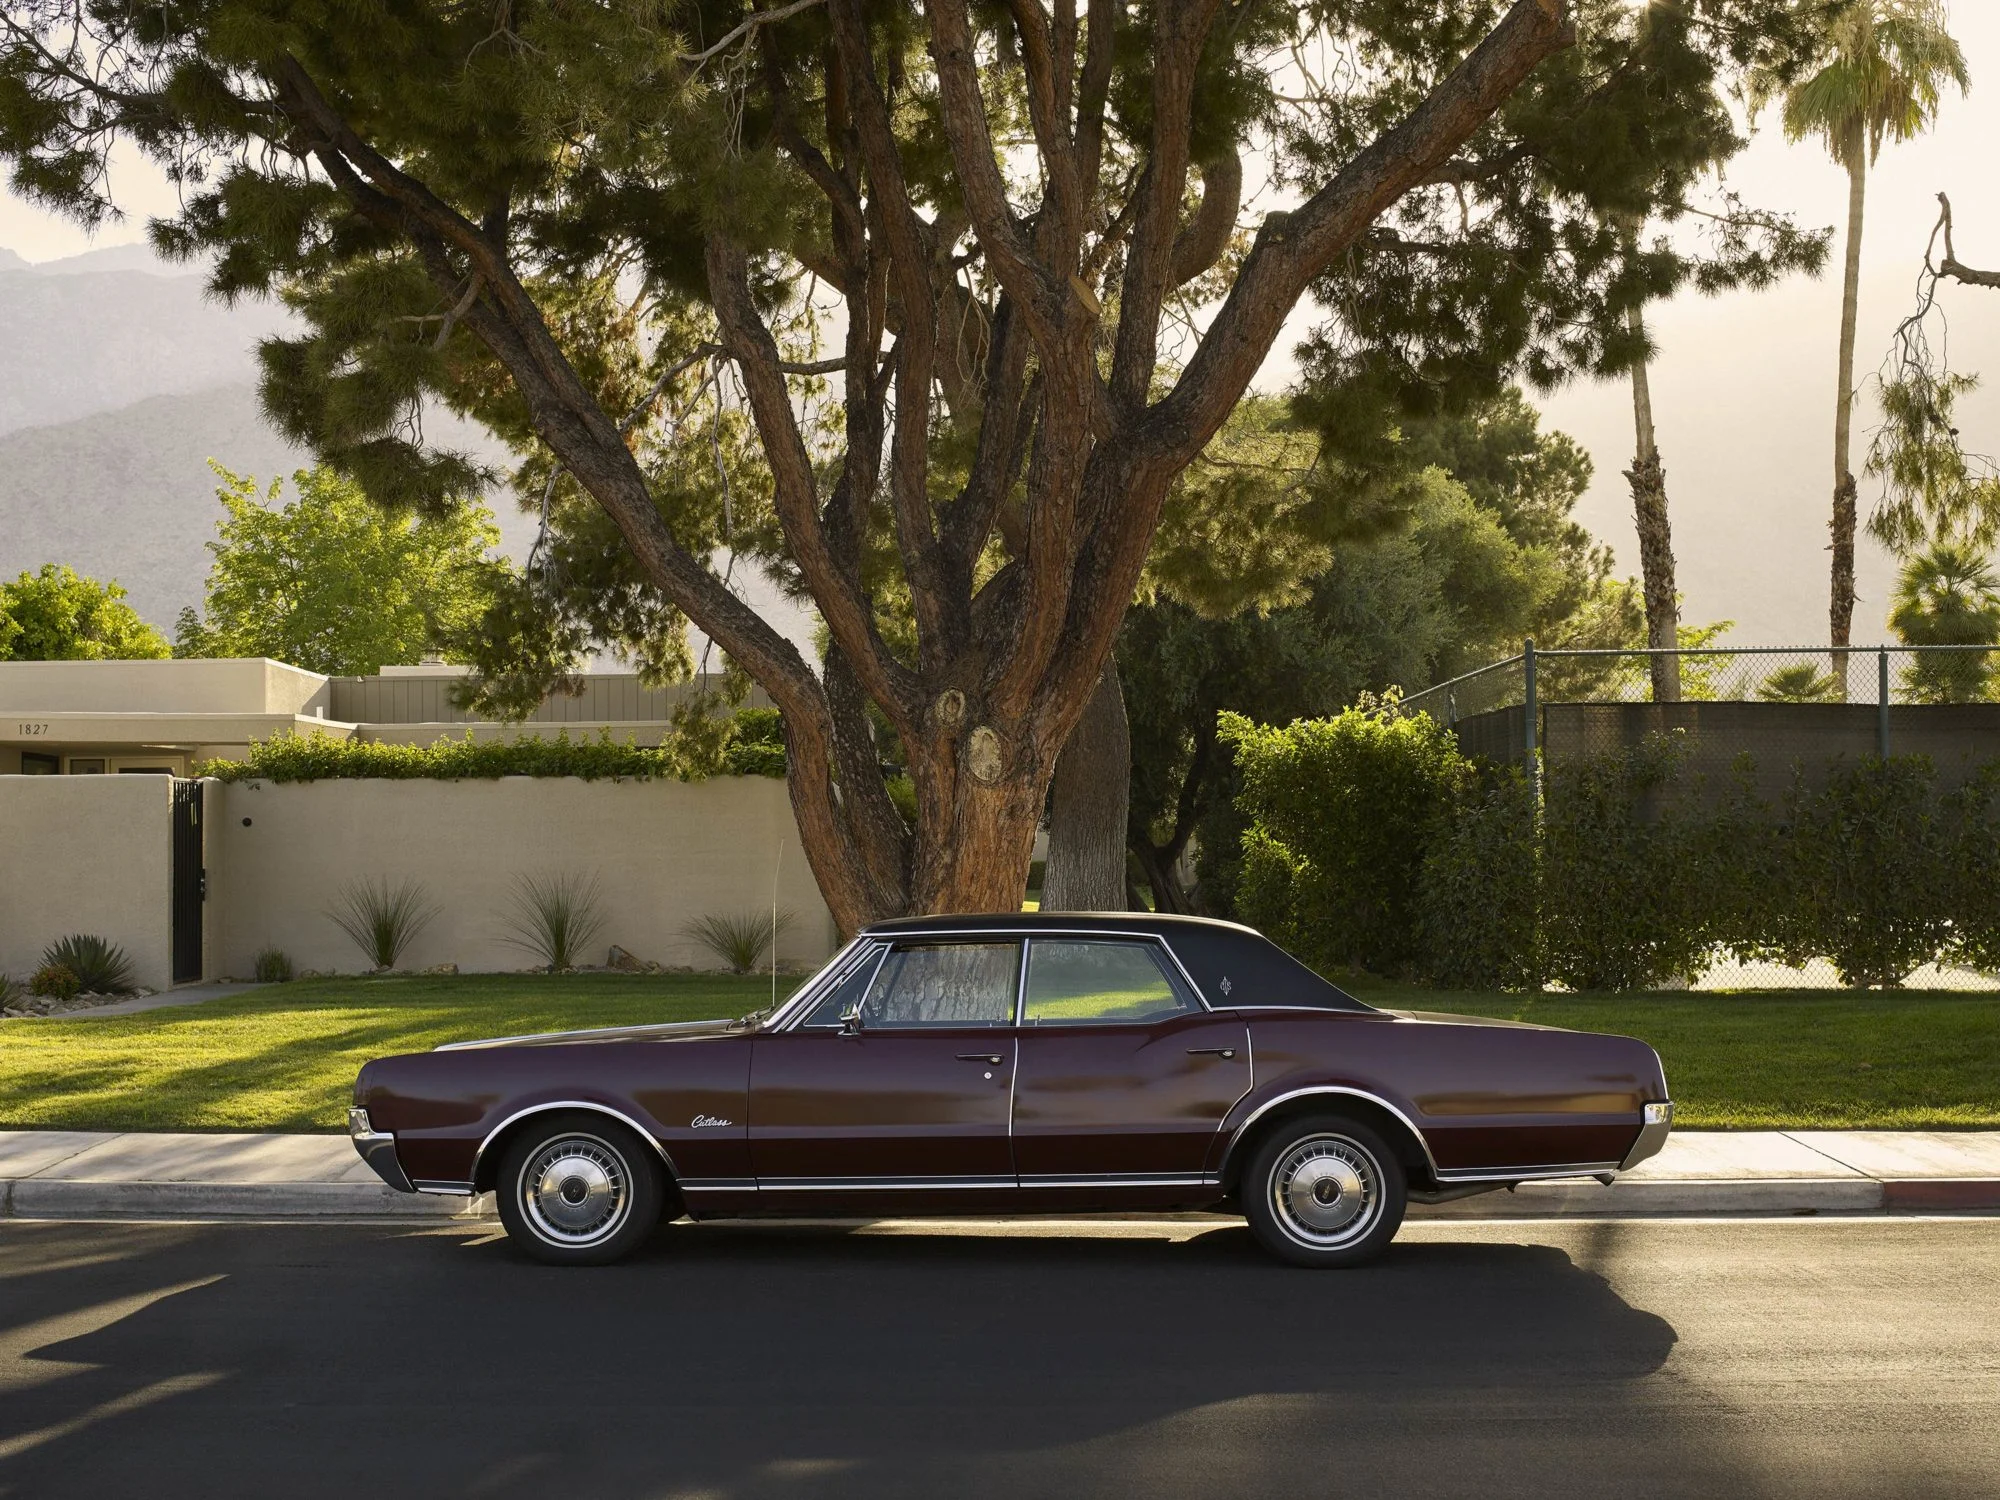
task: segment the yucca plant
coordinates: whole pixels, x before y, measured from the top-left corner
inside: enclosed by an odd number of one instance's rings
[[[325,914],[360,948],[377,971],[393,968],[402,952],[438,913],[439,908],[431,902],[420,883],[408,881],[393,885],[386,879],[356,881],[343,888],[337,905]]]
[[[548,969],[557,971],[577,968],[579,958],[605,925],[598,876],[569,873],[550,875],[523,875],[517,879],[511,913],[519,931],[503,940],[537,955]]]
[[[686,935],[703,945],[735,973],[750,973],[759,968],[767,949],[772,949],[776,937],[788,929],[793,920],[793,912],[779,911],[774,924],[773,914],[762,912],[744,914],[704,916],[688,922],[682,930]]]
[[[26,996],[25,987],[18,981],[6,974],[0,972],[0,1008],[10,1007]]]
[[[128,994],[135,988],[131,961],[122,948],[97,935],[73,934],[50,945],[41,956],[44,967],[60,966],[75,976],[81,991],[100,994]]]

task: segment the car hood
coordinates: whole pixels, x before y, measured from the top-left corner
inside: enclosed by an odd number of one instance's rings
[[[687,1041],[742,1033],[748,1029],[741,1018],[673,1023],[659,1023],[510,1036],[445,1044],[433,1050],[447,1051],[524,1046],[546,1046],[636,1041]]]

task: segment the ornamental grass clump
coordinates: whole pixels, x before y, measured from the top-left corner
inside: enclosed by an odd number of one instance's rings
[[[544,876],[525,875],[518,878],[511,910],[519,931],[503,940],[535,954],[551,972],[578,968],[580,957],[605,926],[600,882],[598,876],[570,873]]]
[[[687,922],[683,932],[709,950],[734,973],[747,974],[759,968],[767,949],[774,949],[775,938],[789,928],[795,918],[789,910],[772,913],[758,913],[704,916]]]
[[[81,992],[97,994],[130,994],[135,988],[131,960],[122,948],[99,936],[88,934],[73,934],[50,945],[41,956],[44,967],[62,967],[74,976]]]
[[[439,912],[420,884],[412,880],[393,885],[385,878],[372,881],[356,881],[343,888],[336,906],[325,914],[362,950],[377,971],[392,969],[402,953]]]
[[[295,968],[290,956],[278,948],[267,948],[260,951],[254,959],[254,978],[261,983],[289,983],[295,976]]]

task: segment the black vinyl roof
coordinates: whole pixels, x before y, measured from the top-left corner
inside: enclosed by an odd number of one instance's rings
[[[1140,912],[1112,913],[1017,912],[946,915],[892,919],[863,928],[861,936],[894,937],[994,932],[1034,934],[1038,930],[1148,934],[1165,940],[1213,1007],[1270,1005],[1307,1008],[1367,1011],[1373,1009],[1327,981],[1251,927],[1214,919]]]

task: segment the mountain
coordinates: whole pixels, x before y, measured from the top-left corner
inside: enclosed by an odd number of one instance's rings
[[[286,327],[290,316],[281,306],[258,302],[225,309],[208,297],[200,270],[167,265],[143,247],[126,245],[32,266],[11,253],[0,252],[0,346],[8,356],[0,365],[0,434],[106,413],[153,396],[182,393],[256,379],[256,343]]]
[[[264,423],[254,384],[246,381],[183,394],[159,396],[75,421],[0,434],[0,577],[10,578],[48,562],[65,562],[82,574],[118,580],[130,593],[130,604],[147,620],[170,632],[181,607],[200,604],[211,556],[206,549],[221,514],[209,458],[262,481],[288,476],[311,461]],[[425,424],[431,442],[473,450],[493,463],[501,459],[497,446],[464,423],[433,418]],[[502,531],[502,550],[519,558],[532,540],[533,524],[504,493],[491,502]]]

